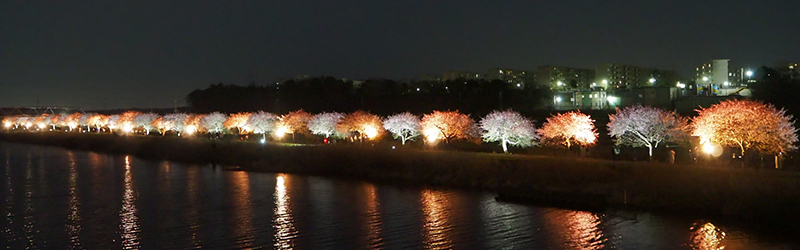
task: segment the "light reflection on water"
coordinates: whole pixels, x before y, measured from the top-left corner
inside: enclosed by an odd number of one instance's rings
[[[137,215],[137,209],[135,204],[136,200],[136,196],[133,189],[133,181],[131,173],[130,156],[125,156],[124,190],[124,193],[122,199],[122,207],[119,214],[122,243],[123,248],[128,249],[137,248],[140,243],[139,240],[139,219]]]
[[[275,241],[274,246],[277,249],[293,249],[294,245],[293,240],[295,236],[296,232],[293,224],[292,213],[290,206],[290,200],[288,195],[286,186],[287,184],[287,175],[283,174],[278,174],[276,177],[276,183],[274,196],[275,204],[273,226],[276,228],[274,237]]]
[[[797,243],[761,238],[710,222],[640,213],[632,216],[614,211],[595,213],[497,202],[492,194],[464,191],[378,185],[358,181],[279,174],[228,171],[202,166],[139,160],[129,156],[121,157],[51,148],[0,143],[0,161],[5,163],[0,184],[5,218],[1,229],[6,245],[12,249],[80,248],[93,249],[143,248],[199,248],[222,249],[238,248],[311,249],[652,249],[738,249],[771,248],[800,249]]]
[[[71,244],[70,248],[79,249],[81,248],[80,237],[81,228],[80,226],[81,222],[80,211],[79,211],[81,204],[78,196],[77,189],[78,172],[74,154],[72,151],[68,151],[67,154],[69,161],[69,196],[70,194],[69,203],[69,207],[70,213],[68,217],[67,230]]]
[[[692,249],[707,250],[719,250],[727,248],[723,242],[727,234],[710,222],[706,222],[701,224],[697,222],[691,229],[692,232],[691,237]]]
[[[428,249],[448,249],[452,248],[452,244],[449,233],[450,233],[452,225],[448,222],[449,214],[448,208],[449,204],[448,197],[440,191],[426,190],[422,190],[422,196],[421,203],[424,216],[424,223],[423,227],[426,247]]]

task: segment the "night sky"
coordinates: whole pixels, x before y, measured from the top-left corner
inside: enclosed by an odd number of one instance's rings
[[[695,67],[712,58],[730,58],[731,63],[747,67],[772,66],[782,60],[800,60],[800,3],[793,1],[635,1],[623,4],[616,1],[552,1],[546,4],[535,1],[300,1],[93,1],[3,1],[0,5],[0,106],[57,105],[82,106],[89,109],[172,107],[175,100],[182,106],[188,92],[220,82],[245,85],[253,81],[258,85],[302,75],[363,79],[377,77],[405,80],[449,70],[484,72],[489,68],[500,67],[534,70],[541,65],[558,65],[591,68],[600,63],[611,62],[677,70],[684,77],[693,76]]]

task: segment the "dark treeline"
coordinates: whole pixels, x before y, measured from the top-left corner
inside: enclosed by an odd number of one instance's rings
[[[796,124],[799,117],[800,119],[800,98],[797,97],[800,92],[800,77],[790,75],[780,74],[777,70],[762,66],[756,74],[760,75],[761,80],[749,86],[753,94],[753,98],[764,102],[773,104],[777,108],[786,110],[786,112],[794,117]]]
[[[418,114],[428,113],[434,110],[455,110],[478,117],[498,109],[511,109],[528,114],[546,108],[551,100],[549,90],[533,88],[520,88],[501,81],[473,80],[399,82],[387,79],[371,79],[355,84],[351,81],[345,81],[331,77],[320,77],[297,80],[290,80],[264,86],[241,86],[220,84],[212,85],[208,88],[195,90],[186,97],[192,113],[207,113],[216,111],[230,113],[262,110],[277,113],[284,113],[300,109],[313,113],[329,111],[346,112],[364,110],[383,116],[406,111]]]

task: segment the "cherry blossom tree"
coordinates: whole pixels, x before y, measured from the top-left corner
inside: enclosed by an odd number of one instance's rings
[[[536,145],[536,141],[539,137],[534,126],[530,120],[516,112],[508,110],[509,111],[494,111],[483,118],[480,122],[480,128],[484,130],[482,137],[485,142],[494,142],[499,141],[502,146],[504,153],[508,153],[508,144],[520,147],[527,147]]]
[[[433,111],[433,113],[424,115],[420,123],[423,135],[429,142],[444,139],[447,144],[452,140],[457,139],[468,139],[473,137],[472,133],[475,128],[475,122],[468,116],[457,111]]]
[[[88,131],[89,130],[89,126],[91,126],[89,123],[89,119],[98,114],[94,113],[87,113],[83,115],[78,119],[78,126],[82,127],[86,126]]]
[[[115,129],[119,126],[118,123],[120,116],[119,114],[114,114],[116,115],[110,115],[108,118],[106,126],[109,130],[110,133],[113,133],[114,129]]]
[[[674,141],[678,138],[681,138],[686,128],[688,121],[672,112],[648,106],[635,105],[621,109],[616,107],[616,113],[608,115],[610,121],[607,125],[610,136],[614,137],[617,145],[628,145],[634,147],[648,147],[650,160],[652,161],[653,149],[663,142]]]
[[[313,116],[301,109],[296,111],[291,112],[281,117],[279,122],[277,123],[276,136],[282,136],[283,134],[290,133],[294,139],[295,134],[299,133],[302,134],[310,134],[308,127],[308,122]]]
[[[141,126],[144,128],[143,124],[146,123],[149,127],[152,120],[144,121],[149,117],[142,117],[143,121],[139,121],[140,122],[135,121],[142,113],[135,111],[127,111],[122,113],[117,121],[116,126],[124,132],[128,133],[132,132],[135,127]],[[149,130],[146,129],[148,134],[149,134]],[[157,116],[157,115],[150,113],[151,114]],[[157,118],[154,117],[153,120]]]
[[[420,130],[421,128],[420,123],[421,121],[419,117],[408,112],[397,114],[390,116],[383,120],[384,128],[391,133],[395,139],[400,139],[403,146],[409,140],[413,141],[416,137],[420,135]]]
[[[225,128],[232,131],[236,129],[239,134],[245,134],[248,130],[246,128],[247,122],[252,113],[248,112],[241,113],[231,114],[228,118],[223,124]]]
[[[593,124],[594,120],[588,115],[574,111],[557,114],[548,117],[542,128],[537,131],[546,145],[563,145],[570,149],[572,144],[577,144],[582,147],[595,143],[598,135]]]
[[[307,125],[308,129],[314,134],[323,136],[326,138],[330,138],[331,136],[342,137],[337,133],[336,126],[343,118],[345,114],[334,112],[325,112],[313,116],[309,121]]]
[[[341,135],[352,136],[353,139],[368,139],[372,140],[380,138],[384,131],[382,122],[380,117],[376,115],[363,111],[359,110],[344,116],[340,122],[336,125],[336,129]]]
[[[39,129],[41,130],[45,128],[49,125],[50,118],[50,114],[45,114],[47,113],[43,114],[42,114],[34,118],[33,124]]]
[[[186,127],[186,122],[188,115],[184,113],[171,113],[173,114],[168,114],[160,118],[155,120],[153,123],[162,134],[162,137],[167,131],[171,130],[177,132],[179,137]]]
[[[228,116],[224,114],[218,112],[214,112],[207,115],[200,119],[200,125],[202,128],[210,133],[219,133],[223,132],[225,128],[223,124],[228,118]]]
[[[748,150],[752,149],[761,152],[775,154],[783,153],[797,149],[795,144],[798,140],[796,133],[796,129],[793,125],[792,116],[786,115],[784,110],[777,110],[773,105],[749,100],[727,100],[703,109],[697,110],[698,116],[693,119],[691,126],[693,130],[691,135],[700,137],[701,143],[709,143],[735,147],[739,148],[742,155]]]
[[[191,135],[198,131],[202,130],[201,121],[208,114],[189,114],[185,122],[185,124],[184,133],[187,135]]]
[[[100,132],[102,127],[105,127],[108,121],[108,117],[107,115],[99,114],[92,114],[87,120],[87,126],[91,127],[95,127],[98,133]]]
[[[263,140],[266,140],[266,135],[274,130],[277,122],[278,122],[278,117],[274,114],[262,111],[259,111],[250,115],[246,124],[249,130],[256,134],[263,134]]]
[[[76,112],[68,116],[66,120],[66,124],[69,128],[70,131],[72,131],[77,127],[79,126],[79,122],[80,120],[84,115]]]
[[[134,117],[132,126],[136,127],[140,127],[144,130],[147,135],[152,131],[157,129],[155,125],[153,123],[160,118],[162,118],[160,116],[154,113],[140,113]]]

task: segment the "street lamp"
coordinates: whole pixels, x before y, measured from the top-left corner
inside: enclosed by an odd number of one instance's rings
[[[652,84],[656,82],[656,79],[654,78],[650,78],[649,80],[649,84],[650,83]]]
[[[749,71],[746,71],[746,75],[748,78],[752,77],[753,73],[751,70],[747,70]]]

